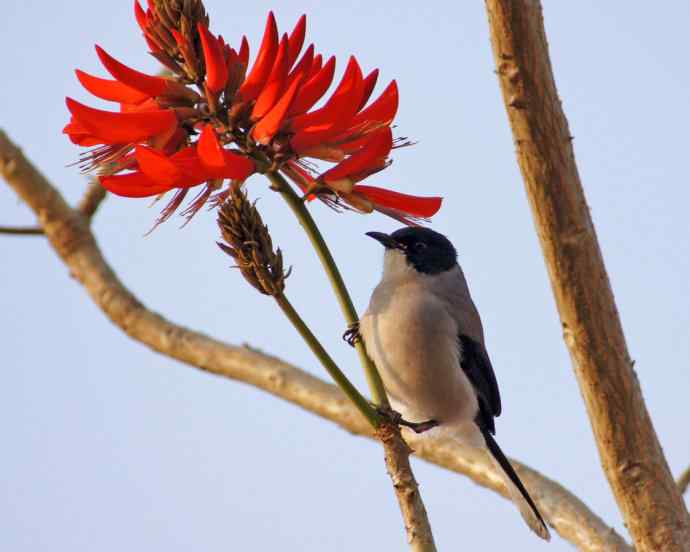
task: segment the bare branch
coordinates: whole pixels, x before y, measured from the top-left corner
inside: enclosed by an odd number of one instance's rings
[[[690,517],[669,469],[644,402],[628,351],[610,284],[577,170],[568,125],[559,100],[550,61],[539,0],[486,0],[494,55],[504,101],[512,129],[518,158],[564,330],[564,338],[570,352],[578,382],[586,404],[604,470],[638,551],[687,551],[690,541]]]
[[[107,195],[107,191],[101,185],[97,178],[93,178],[90,182],[77,207],[80,213],[90,221],[92,219],[100,205]]]
[[[90,222],[101,203],[105,199],[107,192],[100,184],[95,177],[90,182],[76,209]],[[32,227],[24,227],[0,226],[0,234],[32,236],[40,236],[44,235],[44,231],[40,226]]]
[[[9,140],[0,130],[0,172],[17,193],[39,216],[49,241],[75,278],[82,283],[93,300],[110,320],[130,336],[156,351],[211,373],[250,384],[333,422],[352,433],[373,438],[371,427],[339,389],[281,360],[246,347],[231,346],[172,323],[146,307],[126,289],[103,258],[90,230],[81,215],[69,207],[62,197]],[[582,550],[590,552],[631,551],[624,539],[592,512],[578,499],[559,484],[514,461],[517,471],[538,500],[549,522],[560,535]],[[507,496],[500,476],[482,452],[462,448],[452,440],[421,438],[410,434],[408,440],[418,456],[438,465],[465,475],[485,487]]]
[[[40,235],[44,234],[43,230],[39,227],[20,227],[4,226],[0,226],[0,234],[19,235],[29,236]]]

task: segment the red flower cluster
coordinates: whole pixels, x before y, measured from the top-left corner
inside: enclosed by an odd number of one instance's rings
[[[118,195],[132,197],[157,196],[174,189],[178,190],[161,219],[168,218],[181,203],[190,188],[205,183],[205,188],[185,213],[193,215],[227,179],[242,182],[255,172],[281,171],[310,198],[318,197],[333,205],[345,204],[361,212],[380,211],[407,223],[434,215],[441,206],[441,198],[411,196],[358,183],[387,166],[394,143],[390,126],[398,109],[398,89],[393,80],[375,101],[368,103],[377,81],[378,69],[364,75],[357,60],[352,56],[338,85],[321,107],[313,109],[334,82],[335,57],[324,60],[311,44],[300,57],[306,32],[306,17],[302,16],[290,34],[279,35],[273,13],[269,14],[262,42],[253,65],[248,71],[249,45],[244,36],[237,50],[208,30],[208,19],[200,1],[191,1],[192,9],[177,11],[163,0],[150,1],[146,12],[135,0],[135,14],[152,54],[169,69],[173,76],[151,76],[127,67],[96,45],[97,55],[114,80],[99,78],[77,70],[78,81],[94,96],[121,104],[119,112],[102,111],[67,98],[67,106],[73,116],[64,131],[76,145],[92,147],[82,158],[84,170],[97,170],[102,186]],[[305,160],[310,158],[337,163],[333,167],[318,175]]]

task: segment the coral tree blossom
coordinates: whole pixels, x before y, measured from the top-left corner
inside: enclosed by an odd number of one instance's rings
[[[77,79],[93,96],[119,104],[119,111],[98,110],[67,97],[71,118],[64,130],[73,143],[90,148],[80,157],[83,170],[97,172],[102,185],[116,195],[131,197],[159,196],[174,189],[175,193],[159,221],[165,220],[179,207],[191,187],[204,186],[183,214],[191,216],[210,199],[216,204],[228,194],[222,187],[226,178],[239,184],[256,172],[280,171],[301,189],[307,199],[319,198],[332,206],[346,206],[361,212],[379,211],[407,223],[432,216],[439,210],[442,198],[413,196],[359,183],[388,166],[391,149],[404,143],[393,139],[391,128],[398,106],[398,89],[394,80],[371,102],[379,71],[375,69],[365,75],[355,57],[351,57],[330,96],[326,95],[334,80],[336,60],[317,54],[312,44],[303,50],[307,20],[303,15],[289,34],[279,34],[273,12],[268,16],[262,41],[251,67],[249,44],[244,36],[236,48],[209,30],[209,19],[200,0],[181,3],[168,0],[150,0],[146,10],[135,1],[135,15],[152,55],[163,64],[171,76],[151,76],[126,66],[97,45],[96,53],[111,78],[102,78],[77,70]],[[320,174],[311,160],[327,161],[335,165]]]

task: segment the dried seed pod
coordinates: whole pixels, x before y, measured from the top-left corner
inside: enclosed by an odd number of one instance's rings
[[[233,258],[245,279],[262,294],[274,296],[282,295],[285,287],[285,279],[289,276],[290,270],[284,271],[282,253],[279,247],[274,251],[268,227],[264,224],[255,205],[247,199],[245,192],[238,187],[233,186],[226,200],[219,209],[218,224],[225,243],[218,243],[219,247]]]

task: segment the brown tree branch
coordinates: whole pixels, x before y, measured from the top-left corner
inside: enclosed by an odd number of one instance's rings
[[[211,373],[250,384],[333,422],[354,434],[373,438],[371,427],[338,388],[278,359],[247,347],[231,346],[172,323],[146,307],[126,289],[103,258],[92,234],[82,215],[70,207],[40,172],[36,170],[4,133],[0,130],[0,172],[15,191],[36,213],[52,246],[77,280],[82,283],[93,300],[110,320],[130,336],[156,351]],[[560,485],[516,461],[512,461],[523,480],[538,500],[548,521],[562,537],[586,552],[631,551],[624,539],[592,512],[581,501]],[[418,456],[430,462],[467,476],[482,486],[507,496],[500,476],[482,452],[463,448],[450,439],[428,439],[410,435],[408,440]]]
[[[29,236],[40,235],[44,234],[42,228],[38,227],[24,227],[4,226],[0,226],[0,234],[17,235]]]
[[[100,184],[95,177],[90,182],[83,196],[77,206],[77,210],[90,222],[107,194],[107,192]],[[31,236],[44,235],[43,228],[39,226],[25,227],[0,226],[0,234],[17,235]]]
[[[486,0],[494,56],[504,101],[512,129],[519,163],[563,326],[564,336],[590,419],[604,470],[638,551],[690,551],[690,518],[667,464],[645,405],[628,351],[613,295],[575,162],[568,125],[559,100],[553,76],[543,24],[541,4],[538,0]]]

